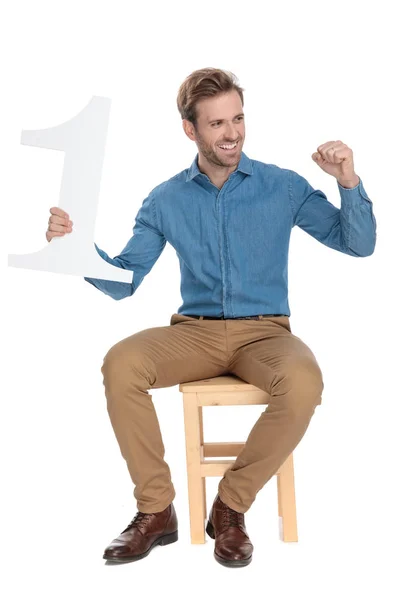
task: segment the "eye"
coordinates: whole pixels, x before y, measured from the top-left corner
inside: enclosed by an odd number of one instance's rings
[[[215,126],[213,125],[218,125],[218,124],[222,122],[220,121],[215,121],[217,122],[214,122],[211,124],[213,128]],[[240,116],[236,118],[239,119],[243,120],[244,117],[243,116]]]

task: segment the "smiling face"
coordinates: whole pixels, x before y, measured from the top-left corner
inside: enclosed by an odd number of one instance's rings
[[[245,138],[245,128],[243,108],[239,94],[234,90],[229,92],[222,93],[216,96],[199,101],[196,106],[197,116],[197,124],[196,129],[191,122],[183,119],[183,125],[185,132],[197,145],[199,152],[199,167],[202,162],[213,169],[231,172],[235,169],[240,161],[241,153]],[[220,146],[236,144],[233,149],[225,149]]]

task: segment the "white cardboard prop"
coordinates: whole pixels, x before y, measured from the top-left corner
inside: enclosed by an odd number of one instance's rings
[[[46,247],[34,253],[18,255],[8,255],[8,266],[117,281],[131,283],[133,279],[133,271],[120,268],[110,264],[99,255],[94,244],[94,231],[103,162],[104,157],[111,100],[105,97],[94,96],[83,110],[70,120],[51,128],[39,130],[22,130],[21,143],[25,145],[64,151],[65,156],[60,193],[60,207],[67,212],[74,224],[72,232],[61,237],[54,237]]]

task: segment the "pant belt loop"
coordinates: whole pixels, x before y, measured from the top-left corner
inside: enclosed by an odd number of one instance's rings
[[[203,320],[203,316],[201,316],[200,315],[199,320]]]

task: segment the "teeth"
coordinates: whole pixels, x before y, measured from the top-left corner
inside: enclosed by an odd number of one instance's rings
[[[223,148],[228,149],[233,149],[237,144],[236,142],[235,144],[227,145],[222,145],[219,147]]]

